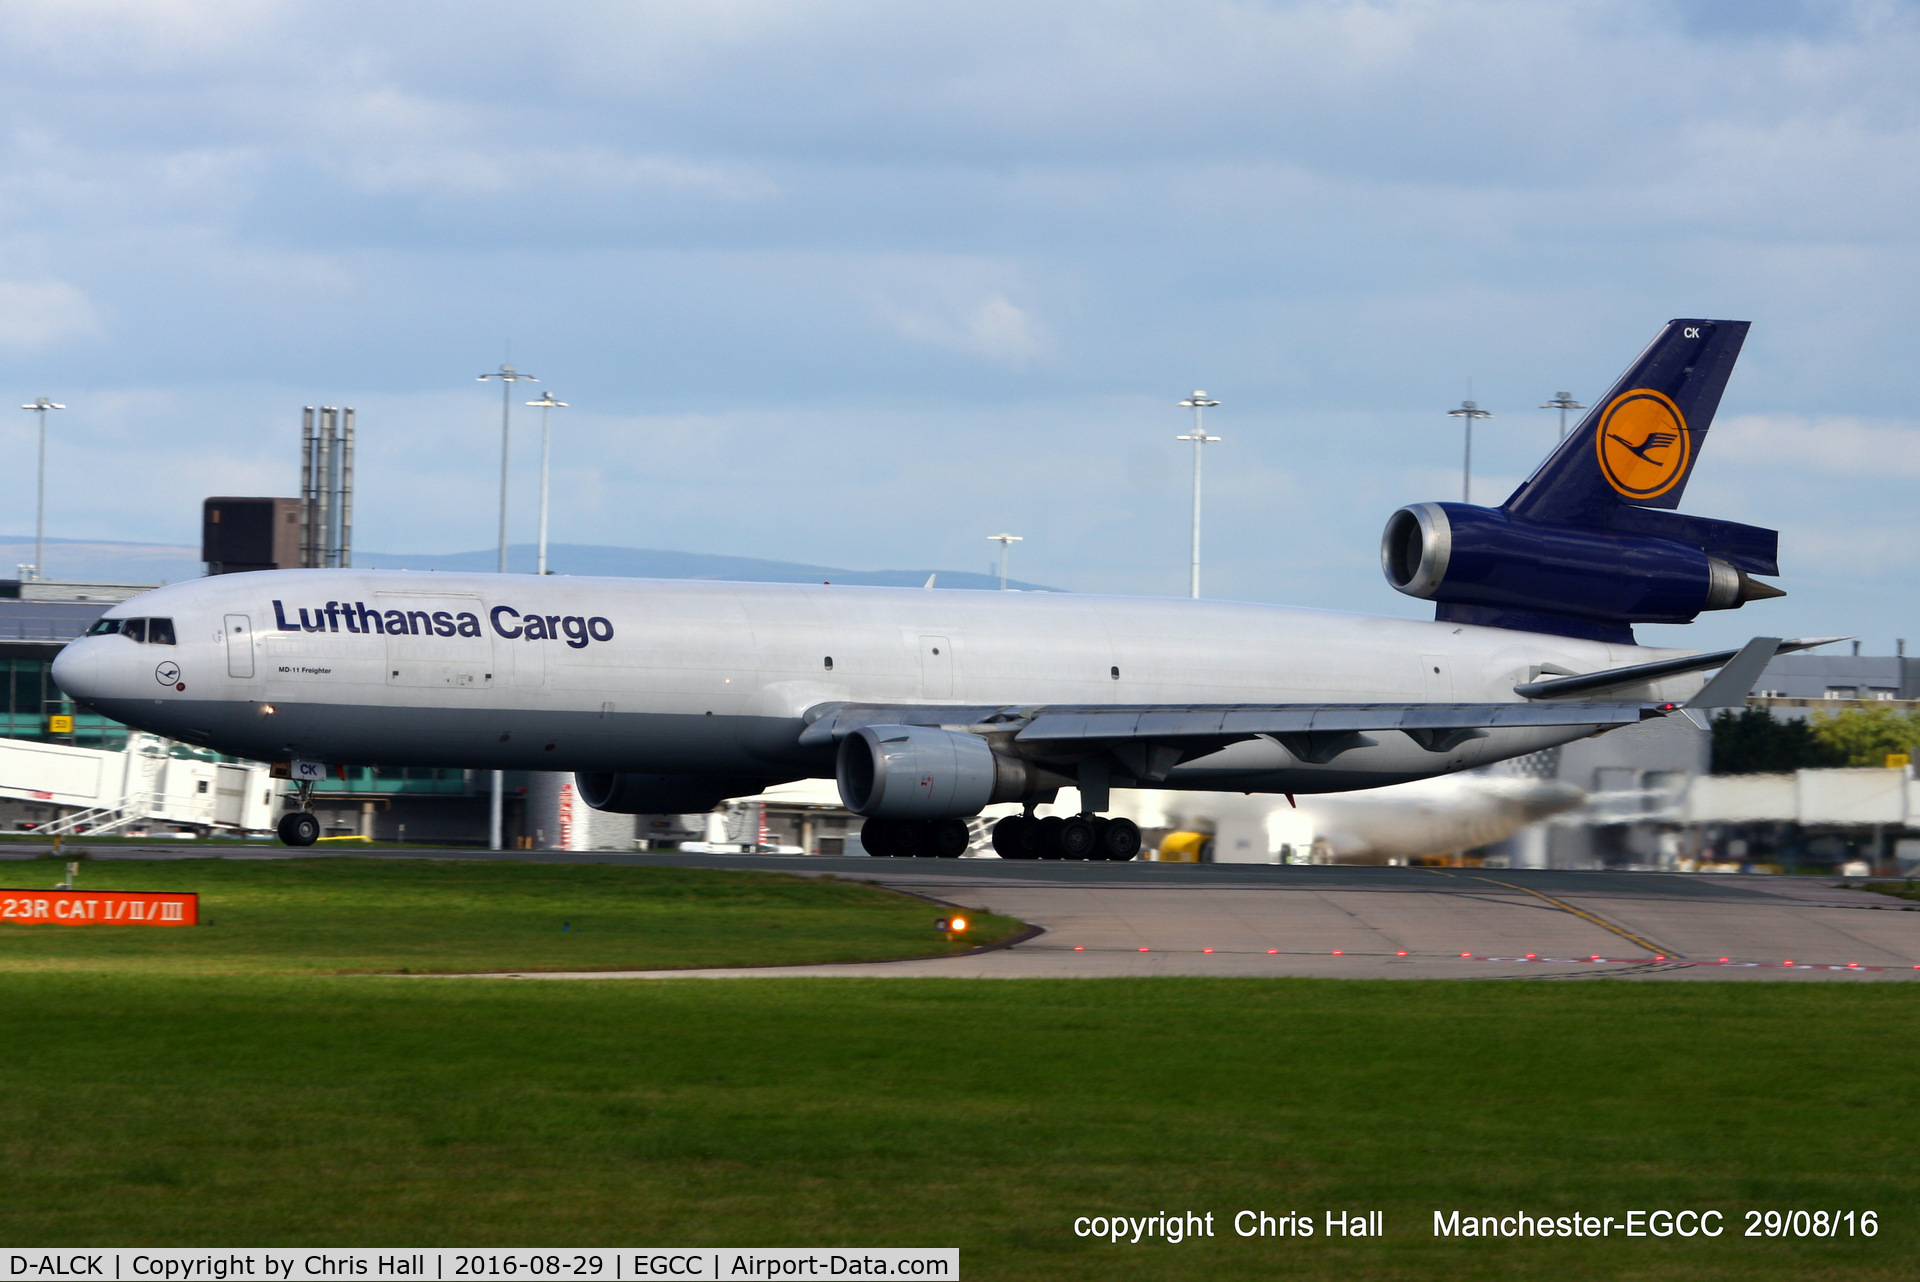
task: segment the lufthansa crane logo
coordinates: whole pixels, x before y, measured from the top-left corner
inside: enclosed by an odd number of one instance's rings
[[[1601,417],[1596,445],[1600,467],[1609,484],[1622,496],[1631,500],[1653,499],[1668,492],[1685,476],[1692,452],[1691,434],[1680,411],[1667,396],[1649,389],[1634,389],[1612,400]]]

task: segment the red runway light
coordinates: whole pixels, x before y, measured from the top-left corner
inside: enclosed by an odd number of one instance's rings
[[[1343,950],[1333,950],[1332,955],[1337,956],[1343,955]]]
[[[1074,951],[1085,951],[1085,946],[1074,946]]]
[[[1472,954],[1469,952],[1464,952],[1459,955],[1464,959],[1467,958],[1471,958]]]
[[[1720,963],[1725,964],[1730,960],[1724,957],[1719,959],[1718,959]]]
[[[1666,956],[1657,956],[1653,959],[1656,961],[1662,961],[1666,960]]]
[[[1143,946],[1138,949],[1139,952],[1145,953],[1149,951],[1148,947]]]
[[[1782,963],[1787,966],[1791,966],[1795,963],[1791,959],[1787,959]]]
[[[1401,950],[1396,953],[1396,956],[1404,957],[1408,955],[1407,951]]]
[[[1277,949],[1267,949],[1268,955],[1277,955],[1278,951]],[[1916,967],[1916,969],[1920,969],[1920,967]]]
[[[1529,953],[1530,954],[1526,954],[1526,959],[1531,960],[1537,959],[1537,955]]]
[[[1210,948],[1203,948],[1202,952],[1206,954],[1210,954],[1214,952],[1214,949]]]

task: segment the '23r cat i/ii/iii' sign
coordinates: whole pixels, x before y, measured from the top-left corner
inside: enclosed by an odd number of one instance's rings
[[[1624,392],[1608,405],[1600,421],[1596,444],[1600,468],[1610,486],[1629,501],[1657,498],[1673,488],[1686,474],[1692,448],[1691,434],[1679,409],[1666,395],[1645,388]]]

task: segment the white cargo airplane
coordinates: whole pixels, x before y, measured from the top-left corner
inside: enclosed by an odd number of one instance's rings
[[[1142,790],[1115,790],[1114,809],[1145,827],[1189,834],[1188,847],[1211,862],[1310,862],[1322,858],[1341,863],[1387,864],[1427,856],[1461,852],[1505,840],[1527,826],[1578,807],[1587,800],[1584,790],[1563,781],[1472,772],[1359,791],[1300,796],[1296,805],[1270,795],[1233,793],[1172,794]]]
[[[1679,710],[1741,703],[1765,663],[1784,646],[1772,637],[1718,655],[1636,648],[1633,622],[1677,622],[1780,592],[1748,576],[1776,573],[1774,532],[1674,513],[1748,326],[1743,321],[1674,320],[1570,436],[1500,509],[1428,502],[1394,513],[1382,541],[1383,568],[1395,588],[1439,603],[1432,623],[1223,602],[1016,593],[343,570],[247,572],[166,586],[118,605],[55,660],[54,679],[76,702],[129,725],[243,757],[280,762],[574,771],[589,805],[629,813],[693,812],[787,779],[836,777],[845,804],[864,816],[870,853],[958,855],[967,847],[967,819],[992,802],[1024,802],[1026,813],[996,826],[995,848],[1018,858],[1132,858],[1140,836],[1131,820],[1102,818],[1113,786],[1293,793],[1339,792],[1453,773]],[[1032,807],[1069,784],[1080,789],[1083,814],[1036,820]],[[283,840],[308,845],[319,829],[304,804],[281,823]],[[1724,670],[1697,695],[1703,671]]]

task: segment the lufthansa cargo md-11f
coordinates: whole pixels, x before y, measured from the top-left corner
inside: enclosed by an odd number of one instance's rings
[[[1750,576],[1776,574],[1776,532],[1675,512],[1748,328],[1744,321],[1674,320],[1504,506],[1420,503],[1392,514],[1382,544],[1383,570],[1397,590],[1438,603],[1434,622],[1221,602],[1020,593],[343,570],[245,572],[163,587],[118,605],[55,660],[54,679],[76,702],[129,725],[238,756],[284,762],[572,771],[588,804],[620,813],[691,812],[795,778],[835,777],[874,855],[958,855],[968,844],[967,818],[993,802],[1029,803],[994,830],[995,848],[1014,858],[1132,858],[1140,838],[1130,821],[1102,818],[1112,786],[1294,794],[1354,790],[1456,772],[1662,715],[1741,703],[1764,663],[1788,644],[1770,637],[1712,656],[1635,647],[1634,623],[1676,623],[1781,593]],[[1079,788],[1085,814],[1037,821],[1030,811],[1065,785]],[[292,845],[312,842],[318,828],[303,804],[280,828]]]

